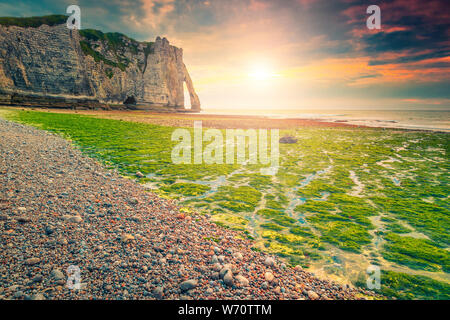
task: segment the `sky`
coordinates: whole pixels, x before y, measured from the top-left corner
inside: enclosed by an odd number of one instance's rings
[[[28,0],[20,1],[0,0],[0,16],[32,16],[50,14],[64,14],[68,5],[77,3],[81,9],[81,27],[99,29],[105,32],[121,32],[141,41],[152,41],[158,36],[166,36],[172,45],[183,48],[184,59],[204,109],[228,109],[232,110],[277,109],[313,110],[318,109],[349,109],[394,110],[406,109],[427,110],[450,110],[450,6],[447,0],[390,0],[386,1],[334,0],[211,0],[46,0],[42,1]],[[381,10],[381,29],[369,30],[365,24],[369,16],[366,12],[368,5],[378,5]]]

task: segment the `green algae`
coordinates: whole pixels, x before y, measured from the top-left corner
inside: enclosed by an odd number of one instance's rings
[[[423,299],[430,300],[450,300],[450,285],[444,282],[435,280],[425,276],[417,275],[413,275],[391,271],[381,271],[381,279],[380,288],[377,292],[387,297],[394,297],[403,300]],[[361,276],[356,282],[355,284],[362,287],[366,285],[364,276]]]
[[[404,236],[400,236],[393,233],[387,233],[384,237],[387,241],[383,248],[382,255],[386,260],[393,261],[399,264],[408,266],[413,269],[418,269],[430,271],[439,271],[450,272],[450,254],[447,250],[437,247],[432,241],[425,239],[420,239]]]
[[[166,186],[162,186],[161,189],[162,190],[169,193],[174,194],[180,194],[184,196],[198,196],[210,190],[211,188],[207,186],[193,183],[175,183]]]
[[[72,140],[83,152],[128,176],[134,176],[138,170],[148,177],[137,179],[143,183],[151,183],[159,194],[179,199],[182,205],[210,215],[217,224],[245,232],[261,242],[265,251],[285,257],[290,264],[299,264],[307,268],[314,261],[328,261],[330,249],[345,260],[346,254],[359,255],[361,262],[370,262],[384,268],[385,260],[407,270],[411,275],[394,275],[387,272],[385,293],[396,287],[400,278],[405,288],[403,297],[436,297],[444,295],[446,284],[421,278],[415,272],[421,270],[442,274],[449,273],[448,250],[449,243],[450,209],[448,202],[449,168],[448,152],[450,147],[447,134],[359,128],[350,129],[336,128],[304,128],[282,132],[296,137],[302,142],[292,145],[280,145],[280,168],[274,177],[259,174],[260,165],[220,164],[195,164],[189,165],[173,164],[170,157],[174,143],[170,138],[174,128],[147,124],[96,118],[71,114],[58,114],[24,111],[6,112],[5,117],[58,133]],[[224,184],[214,185],[219,177],[225,177]],[[409,234],[420,234],[423,238],[414,238]]]

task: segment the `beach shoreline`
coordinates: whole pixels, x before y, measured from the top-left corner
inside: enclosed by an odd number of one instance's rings
[[[405,131],[422,132],[450,133],[450,132],[440,128],[410,127],[406,127],[388,120],[389,126],[377,125],[370,125],[366,123],[352,123],[353,120],[340,120],[313,118],[304,118],[292,116],[268,115],[244,114],[233,114],[199,113],[165,113],[152,111],[130,110],[75,110],[55,108],[25,107],[19,107],[4,106],[0,105],[0,108],[4,110],[16,110],[20,109],[56,113],[77,114],[91,116],[101,118],[153,124],[172,127],[193,127],[193,121],[202,121],[202,127],[206,128],[229,129],[292,129],[304,127],[349,128],[363,128],[384,129]],[[380,124],[382,121],[376,120]]]
[[[1,142],[0,179],[2,240],[3,280],[0,279],[1,298],[8,299],[248,299],[357,299],[374,293],[358,288],[351,288],[317,278],[301,268],[288,267],[276,258],[252,249],[252,241],[239,237],[239,233],[217,226],[204,215],[182,213],[176,203],[148,192],[139,184],[103,167],[94,160],[84,156],[61,137],[35,128],[0,119]],[[81,290],[75,291],[65,286],[64,270],[75,263],[81,270]],[[228,267],[230,274],[223,285],[219,273]]]
[[[148,192],[156,193],[162,197],[178,201],[184,213],[200,212],[211,217],[211,221],[221,226],[244,232],[244,236],[255,241],[256,248],[262,252],[282,255],[284,263],[294,266],[298,264],[314,273],[316,277],[334,280],[344,285],[352,284],[365,287],[358,282],[369,261],[390,267],[383,257],[386,251],[379,247],[380,237],[373,233],[369,222],[366,230],[355,218],[378,213],[382,214],[376,205],[364,206],[359,199],[351,196],[369,196],[365,192],[375,189],[395,190],[396,186],[404,181],[406,188],[411,188],[403,174],[397,175],[385,172],[394,168],[384,164],[392,157],[400,158],[413,163],[416,175],[425,170],[425,175],[434,174],[434,167],[422,162],[434,154],[433,163],[439,161],[443,146],[439,141],[445,141],[447,135],[361,128],[306,127],[279,131],[284,135],[298,138],[302,143],[298,145],[285,145],[283,156],[284,166],[289,169],[280,175],[281,179],[295,177],[296,185],[303,187],[301,194],[297,192],[297,188],[272,179],[265,181],[247,167],[246,176],[240,175],[240,168],[224,167],[205,168],[177,167],[170,164],[170,138],[175,126],[187,121],[185,117],[158,115],[143,116],[145,120],[161,122],[171,120],[164,126],[148,123],[136,123],[98,116],[87,116],[76,113],[58,113],[15,110],[13,111],[2,110],[1,115],[7,119],[49,131],[64,137],[77,149],[95,159],[100,159],[107,170],[117,170],[121,175],[140,183]],[[335,232],[326,215],[320,222],[311,218],[307,229],[298,229],[294,226],[303,226],[306,216],[310,217],[316,206],[321,206],[344,208],[352,213],[339,224],[358,227],[362,233],[354,242],[346,230],[337,232],[344,242],[319,241],[317,231],[321,235]],[[350,260],[343,250],[347,248],[366,248],[370,254]],[[336,161],[342,161],[335,150],[345,150],[345,160],[333,175],[322,176]],[[343,198],[365,208],[362,213],[342,204],[340,193],[349,193],[349,198]],[[383,181],[382,187],[366,175],[368,166],[363,163],[374,163],[370,170]],[[346,183],[344,171],[350,172],[350,178],[362,187],[353,188]],[[328,261],[317,249],[333,251],[333,260]],[[389,230],[391,223],[373,224],[383,232]],[[138,120],[136,113],[110,114],[112,118],[125,115]],[[280,208],[280,214],[286,220],[280,220],[273,210],[263,211],[267,208]],[[353,158],[362,165],[359,169],[353,165]],[[323,191],[319,194],[314,190],[318,184]],[[436,187],[434,192],[438,195],[444,191]],[[238,123],[240,119],[234,115],[232,122]],[[322,182],[326,177],[332,187]],[[314,262],[320,257],[319,269]],[[406,283],[417,281],[409,277]],[[336,195],[329,196],[333,190],[337,190]],[[383,147],[383,155],[376,152]],[[324,273],[337,276],[324,277]],[[294,207],[303,204],[305,209]],[[251,187],[239,187],[251,183]],[[418,147],[419,155],[413,151]],[[432,287],[441,285],[433,282]],[[399,203],[405,202],[399,197]],[[434,273],[429,278],[436,278]],[[266,120],[259,118],[256,122]],[[402,158],[408,155],[413,158]],[[403,275],[392,275],[397,278]]]

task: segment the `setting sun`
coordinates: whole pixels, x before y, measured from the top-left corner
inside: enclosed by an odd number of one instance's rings
[[[259,66],[255,66],[250,70],[252,71],[248,74],[250,78],[261,81],[270,79],[279,76],[273,72],[269,67],[262,65],[257,65]]]

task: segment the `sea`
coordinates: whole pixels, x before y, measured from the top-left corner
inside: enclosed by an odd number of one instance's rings
[[[277,119],[289,118],[302,119],[308,119],[320,121],[344,123],[374,127],[395,128],[418,130],[427,130],[445,132],[450,132],[450,110],[348,110],[344,111],[338,110],[275,110],[267,109],[255,111],[228,109],[205,109],[201,114],[232,115],[254,115]]]

